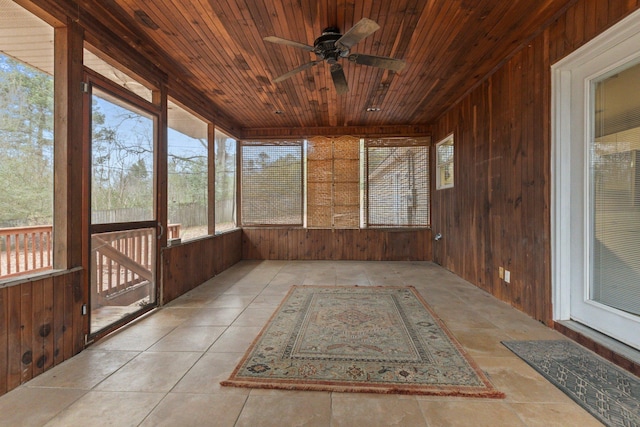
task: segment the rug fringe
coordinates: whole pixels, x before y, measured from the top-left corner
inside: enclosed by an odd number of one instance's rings
[[[444,390],[430,389],[426,388],[421,390],[412,385],[411,388],[380,386],[355,385],[351,386],[341,385],[313,384],[273,383],[264,383],[248,382],[228,379],[220,382],[220,386],[230,387],[285,390],[316,391],[321,391],[347,393],[399,394],[404,395],[415,395],[453,397],[487,398],[502,399],[506,397],[504,393],[497,390],[468,391],[460,390]]]

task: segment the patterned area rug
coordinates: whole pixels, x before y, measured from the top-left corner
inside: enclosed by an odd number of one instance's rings
[[[571,341],[562,340],[560,341],[515,341],[502,343],[604,424],[610,426],[640,427],[640,379],[575,343]]]
[[[488,397],[500,398],[505,396],[495,389],[427,305],[413,287],[344,287],[294,286],[247,352],[228,380],[220,384],[227,386],[312,390]]]

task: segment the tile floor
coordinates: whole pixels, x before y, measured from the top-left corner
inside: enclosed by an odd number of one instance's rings
[[[500,340],[519,339],[558,339],[562,336],[434,264],[425,262],[347,262],[243,261],[171,303],[91,346],[78,355],[0,398],[0,426],[279,426],[475,426],[597,426],[601,424],[502,345]],[[507,394],[504,400],[465,398],[261,390],[221,387],[218,382],[227,377],[249,345],[293,284],[348,285],[412,285],[417,288],[499,390]]]

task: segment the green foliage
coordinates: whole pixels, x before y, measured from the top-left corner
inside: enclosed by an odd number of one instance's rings
[[[50,224],[52,220],[53,198],[53,81],[52,77],[17,61],[0,54],[0,180],[3,184],[3,194],[0,200],[0,226],[17,226],[43,224]]]

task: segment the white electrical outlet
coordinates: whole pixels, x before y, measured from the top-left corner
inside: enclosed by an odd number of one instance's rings
[[[506,283],[510,283],[510,272],[509,270],[505,270],[504,275],[504,279]]]

